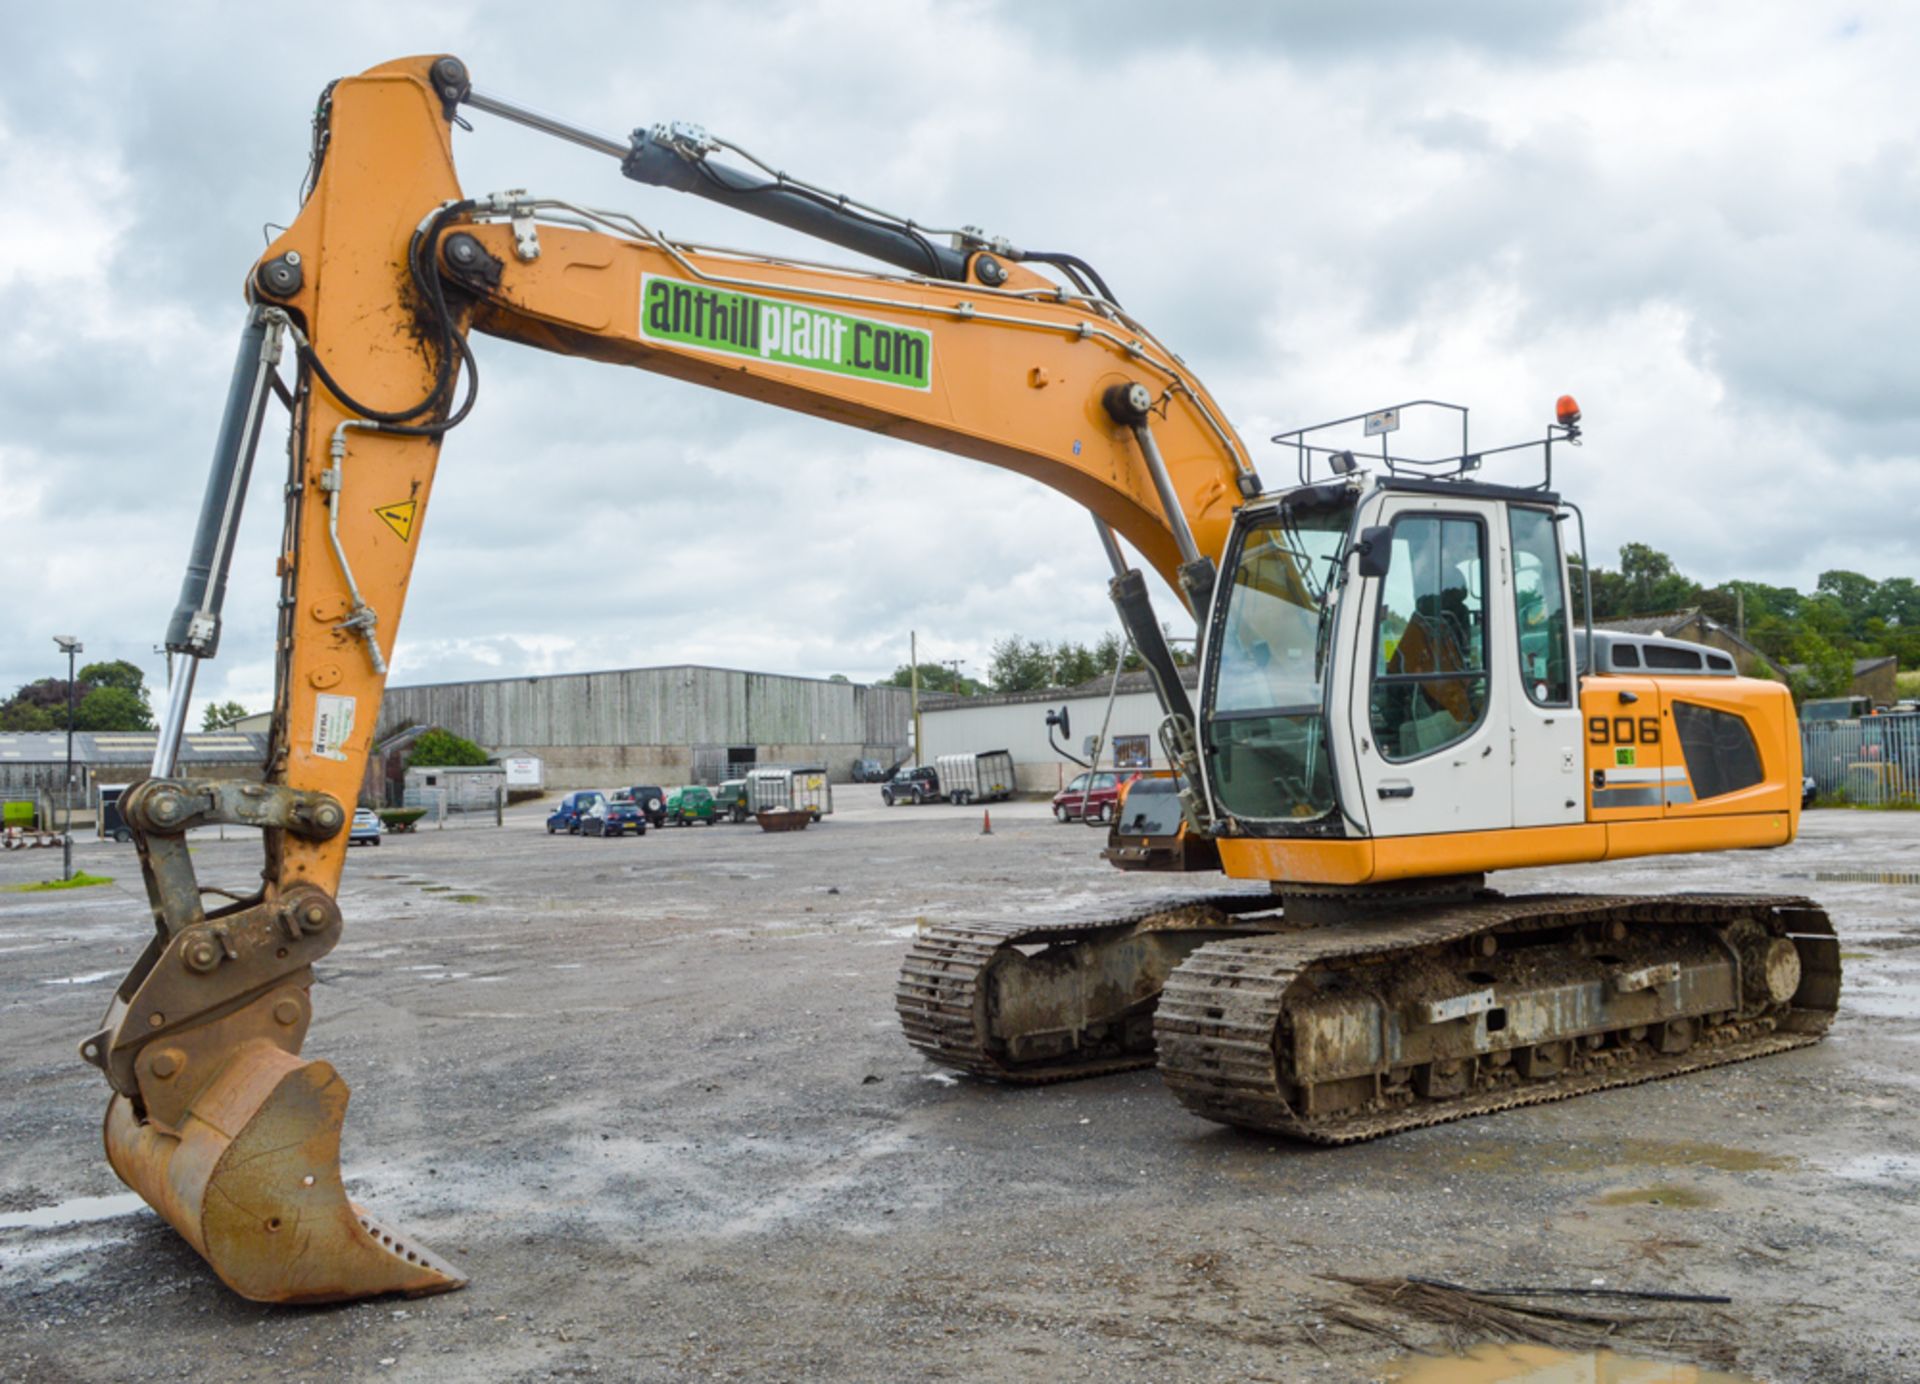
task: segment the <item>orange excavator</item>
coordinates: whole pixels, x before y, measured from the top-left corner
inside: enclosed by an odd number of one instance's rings
[[[1122,916],[1003,919],[930,928],[910,949],[896,1000],[908,1039],[939,1062],[1005,1081],[1051,1081],[1157,1062],[1177,1098],[1207,1118],[1331,1143],[1690,1070],[1816,1042],[1838,1005],[1838,948],[1824,913],[1807,899],[1736,895],[1503,897],[1483,884],[1493,869],[1784,844],[1798,827],[1799,744],[1785,690],[1742,678],[1718,650],[1598,632],[1577,614],[1563,538],[1580,517],[1551,487],[1553,451],[1580,438],[1570,398],[1540,441],[1541,483],[1484,483],[1461,408],[1415,403],[1276,438],[1298,474],[1270,485],[1206,388],[1076,254],[1029,250],[970,228],[941,232],[779,172],[694,125],[668,124],[612,139],[482,93],[455,57],[399,60],[329,86],[320,100],[302,209],[247,276],[248,319],[168,648],[183,656],[148,779],[124,796],[157,931],[81,1051],[112,1086],[104,1137],[111,1165],[244,1296],[307,1303],[460,1287],[458,1270],[348,1201],[337,1160],[347,1089],[331,1065],[302,1057],[314,966],[336,943],[349,810],[358,793],[444,437],[474,409],[473,330],[549,351],[630,365],[970,457],[1040,480],[1092,511],[1122,624],[1144,656],[1165,712],[1160,738],[1175,775],[1131,796],[1107,851],[1124,868],[1223,873],[1240,884],[1216,894],[1146,899]],[[195,667],[216,653],[234,538],[257,444],[275,398],[291,411],[272,727],[263,782],[200,781],[175,772]],[[455,178],[450,133],[466,110],[514,121],[612,156],[630,178],[735,207],[887,266],[859,269],[680,243],[625,213],[515,192],[469,197]],[[265,862],[258,890],[239,898],[200,885],[185,833],[215,822],[259,829]],[[1169,583],[1201,629],[1199,692],[1189,694],[1123,540]],[[1389,449],[1405,412],[1459,419],[1459,451],[1421,460]]]

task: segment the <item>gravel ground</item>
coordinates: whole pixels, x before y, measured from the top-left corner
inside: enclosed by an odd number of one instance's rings
[[[1329,1318],[1354,1299],[1320,1274],[1427,1275],[1473,1283],[1591,1284],[1731,1295],[1731,1307],[1684,1310],[1685,1353],[1773,1381],[1920,1379],[1914,1297],[1920,1109],[1920,887],[1838,876],[1913,868],[1920,855],[1920,814],[1812,813],[1790,849],[1498,876],[1504,890],[1763,890],[1816,895],[1833,911],[1849,971],[1840,1019],[1824,1045],[1760,1062],[1326,1151],[1219,1128],[1183,1113],[1149,1071],[1037,1091],[1001,1089],[934,1071],[898,1037],[890,989],[917,918],[1122,900],[1143,886],[1098,862],[1096,833],[1054,824],[1035,804],[995,807],[993,836],[980,835],[978,810],[879,808],[875,789],[844,787],[835,818],[792,837],[728,827],[656,831],[639,840],[549,838],[530,809],[498,829],[431,831],[351,852],[343,890],[347,940],[320,966],[308,1053],[331,1059],[356,1090],[343,1160],[352,1195],[465,1267],[473,1286],[447,1297],[296,1311],[240,1302],[110,1173],[98,1146],[105,1086],[74,1054],[144,939],[139,879],[131,848],[85,843],[77,864],[117,883],[61,895],[0,892],[0,1377],[38,1379],[534,1379],[595,1374],[654,1379],[1379,1379],[1401,1351],[1392,1339]],[[257,845],[196,837],[202,882],[238,886],[258,870]],[[52,852],[0,855],[0,888],[46,877]],[[1440,1342],[1433,1328],[1375,1310],[1367,1317],[1411,1346]]]

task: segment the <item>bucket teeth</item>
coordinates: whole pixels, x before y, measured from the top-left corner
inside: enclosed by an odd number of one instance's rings
[[[397,1293],[415,1297],[464,1287],[466,1277],[409,1235],[396,1234],[349,1201],[340,1177],[339,1140],[349,1089],[330,1064],[295,1057],[262,1040],[243,1044],[216,1078],[194,1099],[176,1130],[139,1120],[127,1098],[117,1095],[108,1106],[105,1146],[115,1172],[186,1238],[228,1286],[249,1299],[265,1302],[318,1303]]]

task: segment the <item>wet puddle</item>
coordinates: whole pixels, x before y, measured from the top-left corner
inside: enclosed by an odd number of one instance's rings
[[[44,1229],[111,1219],[143,1210],[145,1203],[136,1192],[98,1197],[84,1197],[26,1211],[0,1214],[0,1230],[19,1229]]]
[[[1397,1384],[1756,1384],[1748,1377],[1682,1364],[1637,1360],[1608,1351],[1572,1353],[1535,1345],[1488,1345],[1478,1346],[1465,1355],[1452,1357],[1413,1356],[1390,1367],[1385,1377]]]

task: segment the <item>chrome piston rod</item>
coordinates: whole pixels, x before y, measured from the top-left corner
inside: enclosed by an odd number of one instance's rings
[[[183,665],[170,684],[168,704],[150,770],[155,777],[171,776],[177,762],[198,661],[216,654],[227,579],[266,406],[270,397],[288,320],[284,310],[256,305],[251,309],[238,352],[194,540],[176,608],[168,626],[165,647],[184,656]]]

